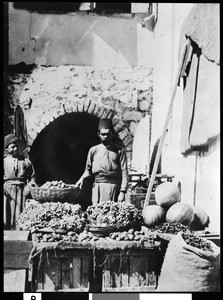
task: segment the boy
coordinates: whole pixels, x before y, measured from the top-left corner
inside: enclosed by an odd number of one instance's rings
[[[10,134],[5,137],[4,145],[7,155],[4,159],[4,229],[9,230],[17,230],[19,229],[16,224],[16,220],[20,214],[23,210],[25,203],[26,197],[24,192],[24,188],[31,185],[35,185],[35,174],[33,166],[31,162],[28,158],[25,158],[18,153],[18,139],[14,135]]]

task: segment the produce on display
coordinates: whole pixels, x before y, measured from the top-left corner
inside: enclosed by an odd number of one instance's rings
[[[205,210],[199,207],[195,206],[193,206],[194,216],[194,218],[191,224],[191,228],[194,230],[204,230],[206,226],[207,228],[209,224],[209,217],[205,211]]]
[[[73,184],[66,184],[62,180],[58,181],[48,181],[42,185],[40,186],[34,186],[30,188],[32,198],[42,203],[45,202],[70,202],[74,204],[77,200],[81,192],[80,188]]]
[[[48,181],[41,186],[41,188],[48,189],[48,188],[53,189],[63,189],[70,188],[70,185],[69,185],[65,183],[61,180],[59,181]]]
[[[157,204],[162,207],[166,209],[170,208],[172,205],[180,201],[181,195],[179,188],[172,182],[164,182],[157,186],[157,187],[155,190],[155,199]]]
[[[198,236],[193,234],[184,233],[183,232],[182,237],[187,244],[194,247],[201,249],[204,251],[208,251],[213,252],[213,250],[210,242],[207,240]]]
[[[38,243],[43,242],[58,242],[66,244],[77,242],[95,241],[99,240],[99,238],[92,235],[91,233],[85,230],[79,233],[78,233],[71,231],[67,232],[66,234],[62,234],[54,232],[50,233],[40,233],[42,232],[34,233],[33,236],[33,241]]]
[[[171,223],[172,222],[177,222],[181,223],[185,225],[190,225],[193,220],[194,216],[194,214],[193,207],[186,203],[180,202],[172,205],[168,210],[166,214],[166,221]]]
[[[55,202],[47,202],[41,204],[39,203],[34,205],[32,204],[25,208],[17,220],[18,226],[24,230],[38,229],[45,228],[57,229],[70,230],[77,232],[82,232],[86,224],[86,213],[82,211],[80,204],[75,204]]]
[[[133,227],[136,228],[140,228],[143,222],[141,212],[133,205],[126,202],[118,202],[108,201],[106,202],[100,203],[94,206],[89,206],[86,211],[87,215],[88,223],[92,225],[101,226],[106,226],[115,230],[123,230],[128,229]]]
[[[86,230],[84,230],[84,231],[80,233],[77,239],[78,242],[87,242],[94,241],[94,242],[99,240],[99,237],[95,236],[90,232],[89,232]]]
[[[144,224],[147,226],[153,226],[158,224],[165,220],[165,216],[166,212],[161,206],[155,205],[149,205],[145,207],[142,212],[143,220]]]
[[[33,236],[33,241],[38,243],[45,242],[54,242],[67,243],[78,242],[82,243],[87,242],[96,242],[105,241],[109,242],[120,241],[130,241],[140,243],[149,241],[149,242],[153,243],[154,241],[154,237],[155,235],[151,232],[150,234],[146,234],[143,230],[136,230],[132,228],[127,231],[115,232],[111,233],[108,237],[102,238],[104,237],[98,237],[93,234],[85,229],[83,232],[77,233],[70,231],[65,234],[55,233],[57,232],[46,233],[42,232],[34,233]]]
[[[148,241],[153,242],[154,240],[154,236],[152,233],[149,235],[145,233],[146,232],[141,229],[142,230],[136,230],[133,228],[132,228],[127,231],[118,232],[114,232],[109,235],[109,239],[110,238],[114,240],[121,241],[134,241],[141,242]]]
[[[177,234],[179,232],[190,233],[188,234],[193,233],[193,232],[190,227],[177,222],[173,222],[169,223],[170,222],[166,222],[159,225],[154,226],[150,228],[151,231],[155,231],[160,233]]]
[[[191,235],[183,233],[178,234],[173,236],[169,242],[166,250],[159,277],[158,285],[156,291],[161,292],[210,292],[217,291],[220,281],[220,248],[214,242],[203,239],[200,240],[195,234]]]

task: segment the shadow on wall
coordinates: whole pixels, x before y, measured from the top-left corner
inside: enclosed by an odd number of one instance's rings
[[[75,2],[58,2],[60,3],[54,2],[13,2],[13,7],[16,9],[23,9],[31,11],[33,11],[41,13],[51,13],[49,12],[58,13],[73,12],[79,9],[81,3]]]
[[[95,65],[118,66],[137,66],[137,21],[135,18],[131,19],[127,19],[94,15],[48,14],[23,12],[25,10],[15,9],[10,10],[11,17],[9,25],[11,29],[9,37],[10,56],[9,59],[10,64],[14,64],[23,61],[27,64],[34,63],[38,65],[64,65],[69,64],[87,66]]]

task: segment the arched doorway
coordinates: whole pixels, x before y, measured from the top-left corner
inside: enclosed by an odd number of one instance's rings
[[[97,116],[83,112],[75,112],[73,113],[68,113],[59,117],[54,121],[48,125],[38,134],[31,147],[29,156],[35,168],[37,184],[41,185],[47,181],[60,180],[69,184],[74,184],[84,172],[86,163],[87,155],[90,148],[101,142],[97,134],[99,119]],[[84,209],[87,205],[91,205],[91,189],[92,191],[93,178],[88,178],[83,186],[81,194],[78,201]],[[124,146],[117,133],[114,130],[114,142],[123,146]]]
[[[61,180],[66,183],[73,184],[78,180],[84,171],[87,157],[88,150],[94,145],[98,144],[100,141],[97,132],[98,124],[99,120],[96,116],[85,113],[80,113],[76,112],[74,113],[66,114],[58,118],[47,126],[39,133],[30,150],[30,158],[34,166],[36,174],[37,183],[41,185],[47,181],[57,180]],[[86,183],[83,187],[79,202],[83,204],[83,206],[91,204],[91,197],[92,179],[86,181]]]
[[[75,183],[83,173],[89,148],[99,143],[100,141],[97,135],[97,129],[99,120],[96,116],[85,113],[79,113],[75,112],[58,117],[55,121],[51,123],[39,133],[32,146],[30,152],[30,158],[34,165],[36,173],[37,181],[40,185],[47,181],[57,180],[61,180],[67,183]]]

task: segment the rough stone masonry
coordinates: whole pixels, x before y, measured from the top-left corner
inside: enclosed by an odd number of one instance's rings
[[[18,104],[23,109],[28,137],[28,144],[31,145],[37,136],[44,128],[58,117],[67,113],[76,112],[85,112],[96,115],[98,118],[107,117],[112,118],[115,129],[122,141],[127,147],[131,147],[136,127],[145,114],[151,114],[153,101],[153,92],[152,69],[147,67],[125,68],[119,68],[115,67],[107,69],[82,66],[58,66],[54,67],[36,66],[30,75],[18,74],[10,77],[8,86],[10,106],[13,108]]]

